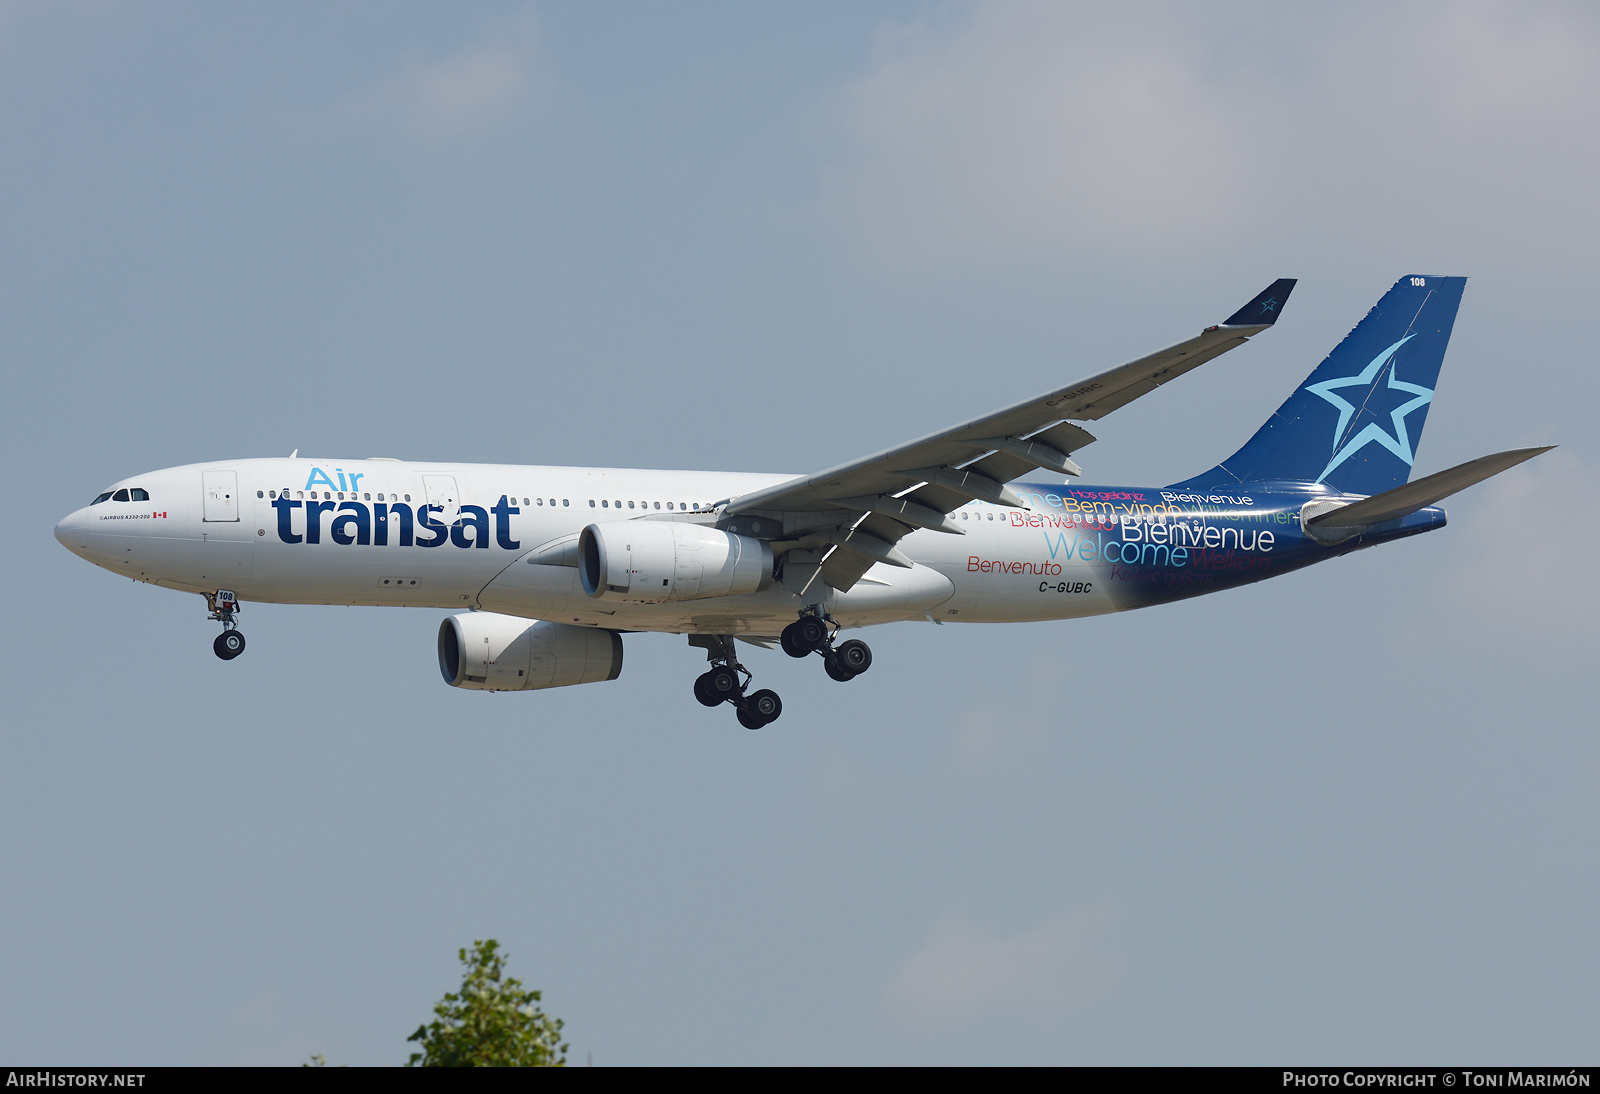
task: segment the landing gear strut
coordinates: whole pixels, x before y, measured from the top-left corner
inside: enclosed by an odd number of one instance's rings
[[[706,649],[710,668],[695,680],[693,689],[696,699],[705,706],[714,707],[728,702],[735,706],[738,720],[746,729],[756,730],[776,720],[782,714],[782,702],[779,696],[768,688],[745,694],[753,675],[736,659],[732,635],[689,635],[689,644]]]
[[[868,670],[872,662],[872,655],[869,647],[863,642],[852,639],[835,646],[834,639],[839,628],[836,621],[820,611],[810,610],[800,616],[798,620],[785,628],[780,637],[780,644],[787,654],[799,658],[814,653],[822,654],[826,673],[833,679],[841,682],[848,681]]]
[[[243,653],[246,643],[242,632],[237,629],[235,618],[240,609],[235,593],[229,590],[220,590],[205,594],[210,614],[207,618],[222,622],[224,630],[214,641],[213,650],[217,657],[224,660],[231,660]]]

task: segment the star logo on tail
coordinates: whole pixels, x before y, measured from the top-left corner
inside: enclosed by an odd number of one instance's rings
[[[1410,467],[1414,462],[1414,454],[1405,421],[1409,414],[1431,402],[1433,390],[1398,380],[1390,363],[1395,353],[1415,335],[1409,334],[1379,354],[1358,374],[1309,385],[1304,389],[1320,397],[1339,410],[1339,418],[1333,434],[1333,449],[1329,464],[1316,481],[1324,481],[1335,469],[1370,443],[1375,443],[1388,450]],[[1393,407],[1389,414],[1392,425],[1392,434],[1376,421],[1370,422],[1352,437],[1345,438],[1351,419],[1374,402],[1380,401],[1380,391],[1408,394],[1413,397]],[[1334,391],[1353,387],[1363,392],[1359,408]],[[1386,383],[1374,386],[1374,380],[1387,367]]]

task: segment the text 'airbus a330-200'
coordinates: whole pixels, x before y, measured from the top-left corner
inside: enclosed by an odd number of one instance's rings
[[[832,679],[847,682],[871,668],[869,646],[838,632],[893,621],[1000,623],[1074,618],[1159,604],[1252,582],[1446,525],[1438,501],[1548,449],[1509,450],[1408,482],[1466,279],[1457,277],[1403,276],[1237,453],[1205,473],[1159,488],[1079,485],[1074,454],[1095,439],[1084,427],[1273,326],[1296,282],[1280,279],[1223,322],[1152,355],[883,452],[808,475],[400,462],[396,460],[241,459],[173,468],[125,478],[58,523],[54,534],[68,549],[112,573],[204,596],[221,630],[213,648],[226,661],[245,649],[236,620],[242,601],[470,609],[443,620],[437,638],[440,671],[451,686],[488,691],[531,690],[617,679],[625,632],[676,632],[706,651],[710,667],[694,681],[694,696],[707,707],[728,703],[751,730],[778,719],[783,703],[770,689],[752,690],[734,640],[819,658]],[[1029,481],[1041,469],[1068,481]]]

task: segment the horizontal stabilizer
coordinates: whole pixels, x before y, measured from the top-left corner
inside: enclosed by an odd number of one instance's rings
[[[1552,449],[1553,445],[1508,451],[1479,458],[1351,504],[1332,509],[1309,518],[1306,524],[1322,529],[1364,527],[1403,517]]]

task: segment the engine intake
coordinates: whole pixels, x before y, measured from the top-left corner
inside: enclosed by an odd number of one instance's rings
[[[656,604],[758,592],[771,585],[774,559],[770,545],[760,540],[694,524],[651,521],[620,521],[590,524],[580,534],[578,565],[583,590],[594,599]]]
[[[479,690],[530,690],[614,680],[620,675],[624,650],[620,635],[612,631],[475,611],[444,619],[438,634],[438,653],[441,675],[451,686]]]

